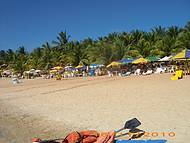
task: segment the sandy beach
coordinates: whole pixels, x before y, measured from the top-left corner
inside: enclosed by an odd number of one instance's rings
[[[88,77],[64,79],[60,81],[56,81],[55,79],[38,79],[22,80],[22,83],[15,85],[11,84],[11,79],[0,79],[0,143],[30,143],[31,138],[35,137],[48,138],[64,137],[68,133],[73,130],[92,129],[100,131],[106,131],[121,128],[126,120],[136,117],[142,122],[141,128],[150,134],[141,138],[146,139],[165,139],[169,141],[166,143],[184,143],[190,141],[190,135],[187,130],[190,130],[190,87],[190,76],[186,76],[182,79],[177,81],[170,80],[171,74],[156,74],[148,76],[114,77],[110,78],[106,76],[98,77]]]

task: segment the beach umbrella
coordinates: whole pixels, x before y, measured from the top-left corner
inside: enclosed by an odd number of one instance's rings
[[[163,61],[168,61],[173,57],[171,56],[166,56],[164,57],[157,61],[165,62]]]
[[[139,58],[135,60],[131,63],[136,64],[144,64],[148,62],[148,60],[144,58]]]
[[[99,66],[96,64],[92,64],[91,63],[90,68],[95,68]]]
[[[73,70],[76,69],[72,66],[65,66],[64,69],[67,70]]]
[[[50,73],[56,73],[58,71],[55,69],[51,70],[50,69]]]
[[[82,70],[86,70],[87,68],[88,67],[84,66],[80,69]]]
[[[98,64],[98,67],[104,67],[106,66],[102,64]]]
[[[186,49],[185,49],[183,50],[177,54],[171,59],[174,60],[185,60],[186,62],[186,68],[187,74],[189,72],[188,68],[189,69],[188,61],[190,57],[190,50]]]
[[[118,62],[121,62],[123,64],[128,64],[133,62],[135,60],[132,58],[126,58],[128,59],[123,59]]]
[[[117,67],[121,65],[121,63],[119,62],[113,61],[115,62],[113,62],[108,65],[107,64],[107,68],[112,67]]]
[[[186,49],[183,50],[177,54],[173,57],[172,58],[173,60],[182,59],[186,59],[190,58],[190,50]]]
[[[91,63],[90,68],[100,68],[105,66],[102,64],[92,64]]]
[[[151,62],[155,62],[159,60],[160,58],[156,56],[150,56],[146,58],[147,60]]]
[[[53,67],[53,70],[62,70],[64,68],[60,66],[55,66],[57,67]]]
[[[80,69],[78,68],[83,68],[84,65],[80,64],[76,67],[74,68]]]

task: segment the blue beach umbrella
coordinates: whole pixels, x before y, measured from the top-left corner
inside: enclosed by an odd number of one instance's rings
[[[128,59],[123,59],[118,62],[121,62],[123,64],[128,64],[133,62],[135,60],[131,58],[126,58]]]

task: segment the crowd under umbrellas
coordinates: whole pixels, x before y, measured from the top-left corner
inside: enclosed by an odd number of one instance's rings
[[[123,59],[119,61],[115,61],[109,64],[107,67],[109,71],[109,73],[108,71],[109,76],[117,75],[122,76],[127,76],[131,74],[138,75],[149,75],[155,73],[160,73],[158,74],[165,73],[173,73],[178,69],[184,70],[183,71],[185,75],[186,75],[190,74],[189,63],[190,65],[190,50],[186,49],[185,49],[173,56],[166,56],[162,58],[156,57],[157,56],[152,56],[144,58],[143,57],[134,59],[130,58],[126,59]]]
[[[149,59],[147,58],[140,58],[134,59],[128,58],[130,59],[124,59],[117,62],[113,62],[109,65],[107,67],[110,75],[109,76],[117,75],[122,76],[128,76],[132,74],[137,75],[149,75],[153,73],[163,73],[167,70],[163,68],[165,67],[167,61],[161,62],[159,61],[160,59],[156,57],[149,57],[151,59]]]
[[[98,76],[107,75],[110,77],[115,76],[128,76],[132,74],[135,75],[150,75],[156,73],[174,73],[177,69],[181,69],[187,76],[190,72],[189,66],[190,62],[190,50],[186,49],[185,49],[173,56],[166,56],[162,58],[157,57],[155,56],[151,56],[144,58],[143,57],[137,58],[128,58],[117,61],[114,61],[107,65],[94,63],[89,65],[85,65],[81,63],[77,66],[75,67],[71,65],[70,64],[63,67],[61,66],[56,66],[52,68],[48,71],[45,71],[37,69],[31,69],[28,71],[24,71],[21,77],[18,73],[16,77],[12,70],[4,70],[1,74],[2,77],[6,77],[19,78],[17,77],[31,79],[31,78],[42,77],[47,79],[54,78],[58,79],[76,77]]]

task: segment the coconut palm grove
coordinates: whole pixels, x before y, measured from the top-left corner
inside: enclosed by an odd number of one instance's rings
[[[101,37],[97,37],[95,40],[91,38],[87,38],[80,41],[76,41],[70,40],[72,36],[66,31],[60,31],[55,39],[52,39],[52,42],[42,43],[41,47],[35,48],[30,52],[26,51],[25,45],[19,47],[15,50],[9,49],[0,51],[0,66],[1,70],[12,69],[16,72],[22,73],[23,72],[30,69],[35,69],[48,70],[55,66],[64,66],[68,65],[77,66],[78,64],[89,65],[94,63],[107,65],[113,61],[117,61],[123,59],[130,58],[134,58],[154,56],[162,58],[162,57],[167,56],[178,53],[184,49],[190,49],[190,21],[188,21],[184,27],[170,26],[172,27],[161,27],[163,26],[154,27],[148,32],[146,32],[136,29],[130,32],[122,32],[120,33],[116,32],[110,33],[106,36]]]

